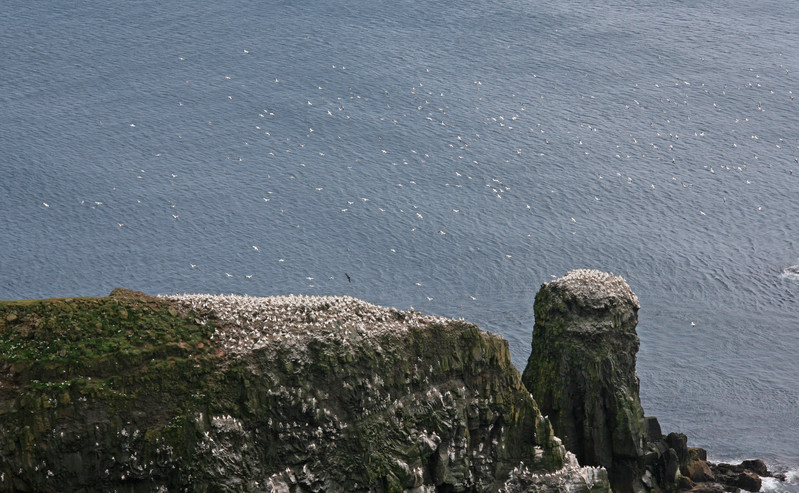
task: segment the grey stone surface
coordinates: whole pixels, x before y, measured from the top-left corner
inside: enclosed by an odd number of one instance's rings
[[[533,394],[543,414],[549,417],[556,435],[562,439],[567,449],[575,454],[580,464],[606,467],[615,492],[633,491],[641,488],[640,478],[644,471],[639,457],[644,456],[646,432],[639,397],[639,384],[635,369],[639,341],[636,330],[639,301],[622,277],[593,270],[574,270],[561,278],[543,285],[535,297],[535,322],[531,355],[523,374],[523,382]]]

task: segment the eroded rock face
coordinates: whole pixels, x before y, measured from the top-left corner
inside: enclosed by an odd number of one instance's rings
[[[639,398],[639,385],[635,370],[636,354],[640,344],[636,332],[638,300],[622,277],[593,270],[578,270],[542,286],[535,299],[535,322],[532,353],[522,378],[558,435],[583,466],[605,466],[614,492],[643,491],[760,491],[763,476],[770,476],[765,464],[759,460],[747,460],[738,465],[708,463],[706,450],[688,447],[688,438],[683,434],[674,432],[664,435],[656,417],[644,417]],[[514,478],[530,483],[529,474],[517,474]]]
[[[593,493],[610,492],[610,485],[606,470],[600,467],[580,466],[575,456],[567,451],[565,466],[558,471],[547,473],[534,473],[522,464],[510,472],[510,477],[502,487],[501,493],[524,493],[528,492],[545,493],[578,492]]]
[[[559,480],[600,488],[603,471],[578,467],[564,459],[565,451],[511,364],[506,340],[464,322],[378,307],[352,298],[174,296],[160,299],[122,290],[107,298],[40,300],[0,304],[0,491],[303,491],[498,491],[520,464],[539,479],[560,469]]]
[[[640,458],[646,449],[643,413],[639,398],[639,383],[635,369],[639,340],[635,331],[639,301],[622,277],[593,270],[576,270],[559,279],[542,285],[534,300],[535,324],[533,332],[532,353],[523,374],[523,381],[536,400],[543,414],[551,420],[556,435],[562,439],[567,449],[575,454],[581,465],[603,466],[607,469],[614,491],[630,491],[642,489],[640,479],[644,472]]]

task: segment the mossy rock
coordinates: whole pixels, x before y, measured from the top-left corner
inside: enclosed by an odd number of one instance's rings
[[[288,336],[279,343],[234,352],[219,335],[226,321],[212,312],[197,313],[183,303],[116,288],[109,297],[0,301],[0,478],[0,491],[124,490],[146,492],[158,487],[174,491],[256,491],[284,487],[297,491],[397,491],[424,486],[455,490],[496,491],[512,469],[522,462],[538,471],[552,471],[563,466],[563,451],[511,363],[507,341],[463,321],[418,322],[418,315],[394,310],[388,318],[409,326],[399,331],[369,332],[369,327],[346,338],[309,337],[300,343]],[[309,324],[322,311],[336,308],[323,303],[302,313]],[[224,330],[251,330],[245,325]],[[354,313],[359,321],[367,313]]]

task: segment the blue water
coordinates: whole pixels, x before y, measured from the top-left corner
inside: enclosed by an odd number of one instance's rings
[[[623,275],[641,300],[638,365],[644,409],[668,431],[681,431],[718,461],[759,456],[781,471],[799,466],[799,277],[790,270],[799,263],[799,70],[799,3],[791,1],[528,2],[512,0],[477,1],[261,2],[113,2],[66,3],[5,1],[0,29],[0,299],[108,294],[117,285],[152,293],[350,294],[378,304],[467,319],[509,339],[514,364],[523,369],[531,340],[533,296],[541,284],[574,268],[597,268]]]

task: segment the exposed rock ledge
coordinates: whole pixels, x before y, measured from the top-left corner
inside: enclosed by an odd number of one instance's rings
[[[0,302],[0,491],[499,491],[609,491],[607,475],[603,468],[581,467],[565,451],[510,362],[507,341],[466,322],[377,307],[353,298],[288,297],[262,298],[199,295],[157,298],[117,289],[109,297]]]

